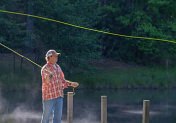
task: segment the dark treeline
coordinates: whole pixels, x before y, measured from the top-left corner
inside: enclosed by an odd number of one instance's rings
[[[29,17],[0,13],[0,42],[1,42],[21,53],[33,53],[39,56],[37,63],[43,63],[43,58],[47,50],[52,48],[62,53],[62,59],[71,67],[75,67],[86,64],[90,59],[109,58],[119,61],[145,65],[165,65],[169,64],[174,65],[176,56],[176,44],[150,40],[150,41],[139,39],[130,39],[97,33],[67,26],[58,23],[50,22]],[[0,9],[27,13],[50,18],[86,27],[117,33],[129,35],[159,38],[171,40],[176,40],[176,4],[175,0],[85,0],[30,0],[0,0]],[[0,49],[1,53],[5,53],[9,51],[1,47]],[[63,61],[62,66],[66,66]]]

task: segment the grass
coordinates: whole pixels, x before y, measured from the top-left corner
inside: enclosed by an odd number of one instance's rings
[[[176,68],[170,68],[167,72],[164,68],[152,67],[142,67],[137,66],[139,67],[118,68],[114,68],[102,69],[98,68],[94,70],[91,72],[88,71],[83,73],[76,74],[71,77],[73,80],[78,81],[82,84],[88,87],[102,88],[106,87],[104,88],[166,88],[175,87],[176,83]]]
[[[30,88],[27,86],[31,85],[30,86],[36,83],[40,83],[38,78],[40,77],[40,73],[39,70],[35,70],[34,72],[34,67],[29,63],[27,63],[23,64],[22,70],[21,68],[18,60],[17,59],[15,66],[15,70],[13,67],[13,63],[14,62],[10,61],[7,62],[3,60],[1,61],[0,62],[0,81],[1,89],[3,89],[5,88],[9,90],[18,89],[23,89]],[[36,77],[37,76],[39,77]]]
[[[74,72],[67,78],[67,75],[66,78],[73,81],[77,81],[80,83],[80,87],[91,88],[167,88],[176,87],[176,67],[172,67],[166,70],[166,68],[162,67],[148,67],[132,65],[121,63],[109,61],[107,60],[106,62],[91,64],[91,69],[87,69],[83,70],[80,72]],[[13,62],[11,61],[6,62],[6,60],[2,60],[1,62],[0,60],[0,85],[4,87],[9,89],[12,88],[21,89],[25,88],[30,85],[30,88],[32,84],[34,88],[35,87],[38,87],[41,82],[40,69],[37,68],[36,70],[33,69],[33,65],[29,63],[23,63],[23,67],[24,68],[20,69],[20,61],[16,59],[16,68],[14,73],[13,66]]]

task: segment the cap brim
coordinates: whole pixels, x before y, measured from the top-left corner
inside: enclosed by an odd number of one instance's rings
[[[60,53],[55,53],[59,56],[62,54]]]

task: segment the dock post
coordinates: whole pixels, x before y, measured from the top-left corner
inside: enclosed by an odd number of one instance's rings
[[[107,96],[101,96],[101,123],[107,123]]]
[[[150,101],[148,100],[144,100],[143,103],[143,114],[142,123],[149,123],[149,111]]]
[[[72,123],[73,121],[73,92],[67,92],[67,121],[68,123]]]

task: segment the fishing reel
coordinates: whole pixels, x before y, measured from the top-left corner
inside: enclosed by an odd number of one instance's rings
[[[52,79],[53,78],[53,74],[49,74],[49,79]]]

